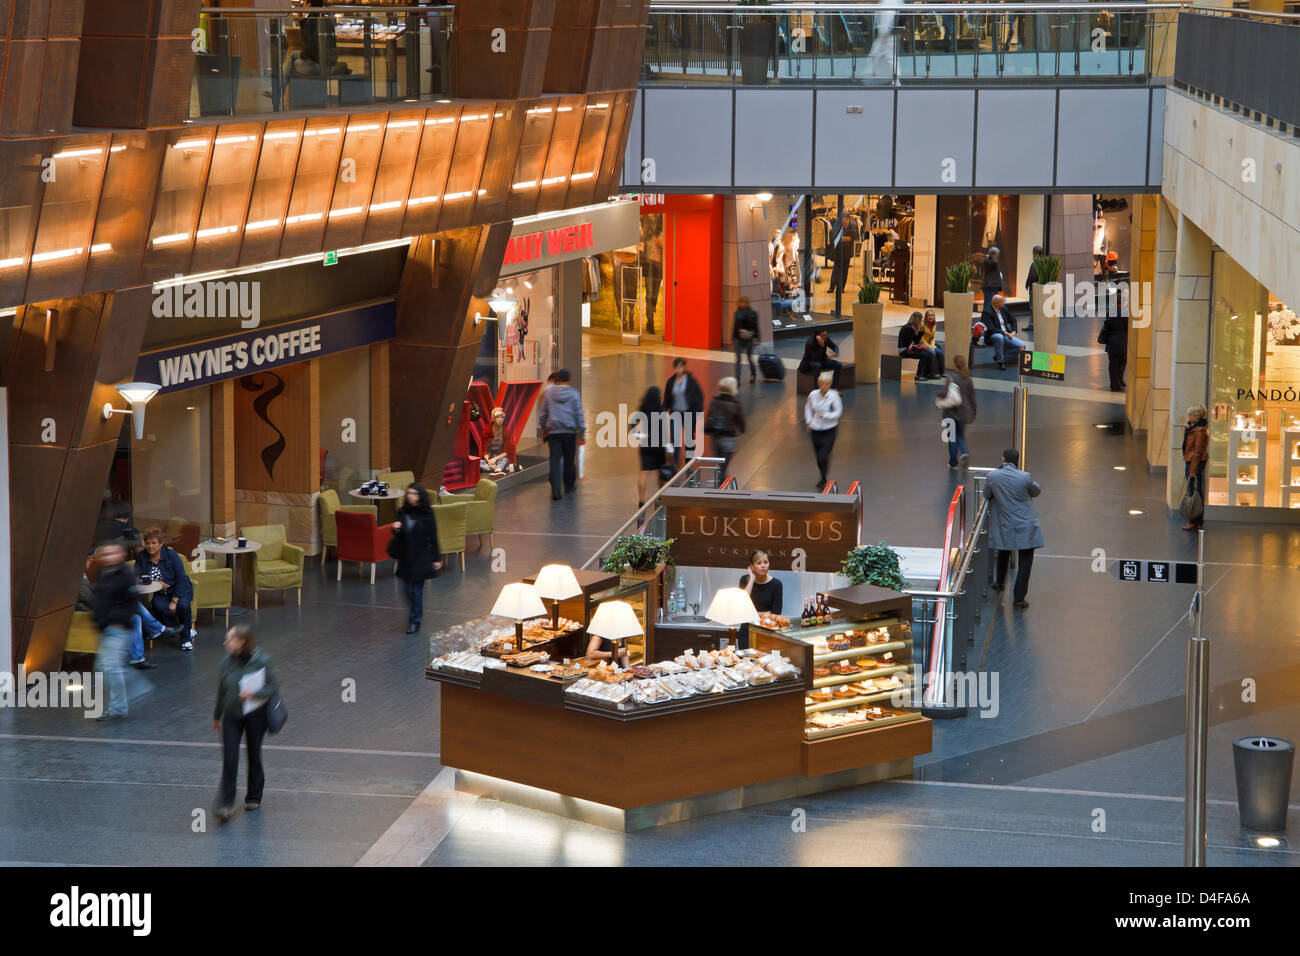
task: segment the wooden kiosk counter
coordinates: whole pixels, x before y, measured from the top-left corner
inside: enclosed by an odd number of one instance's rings
[[[913,756],[930,752],[931,728],[912,692],[910,597],[868,586],[829,591],[830,621],[817,627],[749,628],[749,649],[698,650],[654,665],[632,664],[636,675],[619,682],[592,681],[577,665],[556,676],[533,665],[513,666],[475,650],[444,654],[431,662],[425,676],[441,683],[442,764],[457,769],[457,788],[618,829],[636,829],[911,773]],[[585,626],[595,605],[646,587],[645,581],[588,575],[582,596],[560,606],[566,618]],[[586,643],[586,633],[575,629],[567,646],[552,642],[551,662],[580,656]],[[656,661],[652,622],[647,629],[644,662]]]

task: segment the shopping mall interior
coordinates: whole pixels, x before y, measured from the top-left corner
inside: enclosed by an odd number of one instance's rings
[[[0,863],[9,866],[1297,866],[1294,746],[1300,731],[1300,403],[1300,119],[1294,71],[1264,67],[1300,56],[1300,11],[1279,0],[1198,7],[1177,4],[707,5],[636,0],[499,0],[447,3],[156,0],[137,5],[54,0],[0,7],[0,471],[7,487],[0,713]]]

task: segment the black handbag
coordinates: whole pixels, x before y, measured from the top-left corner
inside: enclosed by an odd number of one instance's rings
[[[287,719],[287,709],[278,690],[270,699],[266,705],[266,711],[268,731],[273,734],[278,733],[283,727]]]

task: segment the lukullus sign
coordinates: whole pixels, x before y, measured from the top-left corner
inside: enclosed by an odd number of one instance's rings
[[[860,499],[855,496],[696,489],[672,489],[660,495],[668,511],[665,537],[675,539],[671,549],[674,562],[682,566],[744,568],[752,551],[765,550],[775,570],[794,570],[796,561],[802,559],[802,570],[813,572],[838,572],[845,555],[859,543]]]
[[[395,304],[391,301],[257,330],[252,332],[146,353],[138,358],[134,380],[159,383],[163,393],[196,387],[391,339],[395,333]]]

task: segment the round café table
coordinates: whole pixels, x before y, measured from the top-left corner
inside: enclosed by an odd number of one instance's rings
[[[199,548],[206,553],[227,556],[226,566],[232,566],[232,556],[247,555],[254,553],[262,548],[262,543],[250,539],[244,547],[238,547],[238,538],[229,538],[221,542],[210,540],[200,542]],[[242,590],[247,586],[241,574],[238,563],[233,563],[235,577],[239,579],[239,585],[237,589],[232,585],[232,590],[242,595]]]
[[[390,523],[395,517],[396,504],[391,509],[393,513],[388,515],[389,510],[378,502],[394,502],[405,497],[405,489],[397,490],[392,489],[384,494],[365,494],[359,489],[354,489],[347,492],[351,497],[360,501],[371,501],[376,502],[376,513],[379,524]]]
[[[153,594],[163,590],[165,586],[163,582],[155,580],[147,584],[137,584],[131,588],[134,594],[144,596]]]

